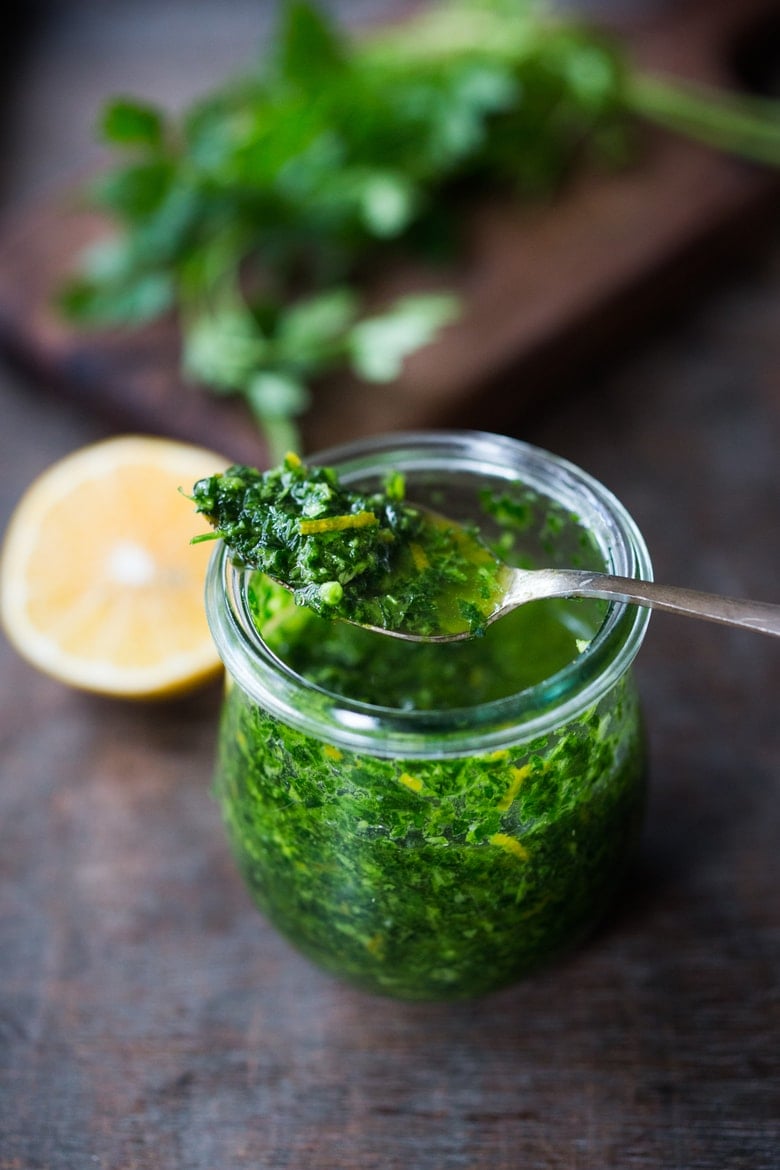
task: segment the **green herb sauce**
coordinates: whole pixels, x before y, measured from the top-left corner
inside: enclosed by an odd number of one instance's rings
[[[282,465],[264,473],[239,465],[196,483],[193,496],[198,511],[205,515],[228,544],[235,558],[270,575],[293,591],[296,603],[321,613],[389,631],[403,631],[425,636],[459,633],[480,634],[501,592],[501,565],[494,555],[465,529],[404,502],[404,478],[396,473],[388,479],[383,492],[365,494],[344,488],[332,468],[307,468],[296,455],[288,455]]]
[[[479,995],[516,980],[573,945],[591,929],[609,904],[636,841],[643,808],[643,746],[637,702],[631,680],[625,676],[596,706],[549,734],[501,751],[451,758],[398,759],[348,750],[287,725],[258,706],[236,684],[229,684],[223,713],[215,788],[236,860],[258,907],[297,947],[324,968],[371,991],[411,999],[446,999]],[[603,604],[551,601],[524,607],[489,628],[484,637],[450,645],[408,644],[321,617],[256,571],[248,583],[248,599],[254,623],[283,665],[316,687],[386,709],[447,711],[468,721],[471,709],[548,679],[582,652],[603,618]],[[518,564],[529,558],[529,548],[579,545],[586,560],[594,555],[586,536],[573,519],[519,489],[499,498],[487,494],[480,503],[485,527],[492,524],[491,545]]]
[[[642,755],[635,695],[621,684],[607,711],[593,710],[555,736],[513,750],[454,760],[391,760],[344,751],[284,725],[251,703],[237,686],[229,690],[224,711],[216,788],[234,853],[256,904],[295,945],[323,967],[372,991],[407,998],[454,998],[481,994],[514,981],[579,940],[605,912],[635,842],[642,811]]]

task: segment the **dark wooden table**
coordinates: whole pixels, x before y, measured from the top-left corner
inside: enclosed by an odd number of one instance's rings
[[[411,1005],[376,999],[337,984],[290,950],[253,909],[229,858],[209,786],[219,689],[167,706],[127,705],[74,693],[36,674],[0,643],[0,1170],[283,1170],[530,1170],[541,1169],[778,1170],[780,1162],[780,646],[775,640],[660,615],[654,617],[637,667],[651,744],[651,796],[642,848],[618,904],[591,942],[551,971],[484,1000],[457,1005]],[[725,592],[780,600],[780,236],[768,231],[761,258],[714,274],[710,289],[627,353],[502,426],[575,460],[610,486],[633,511],[651,546],[658,577]],[[3,520],[34,473],[78,445],[107,433],[106,424],[6,370],[0,376],[0,504]],[[20,141],[6,200],[19,201],[47,175],[33,142]],[[68,40],[62,29],[39,61]]]

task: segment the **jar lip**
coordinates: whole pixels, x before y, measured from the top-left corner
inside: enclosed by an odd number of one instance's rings
[[[300,677],[269,649],[250,617],[245,588],[252,571],[233,565],[227,547],[219,541],[211,560],[206,583],[206,608],[212,635],[230,677],[252,700],[283,721],[336,747],[375,755],[425,759],[481,754],[539,737],[574,719],[592,707],[625,673],[639,649],[648,624],[649,611],[619,602],[611,603],[604,620],[588,647],[576,658],[542,682],[501,699],[445,711],[409,710],[382,707],[338,695]],[[611,572],[650,579],[652,572],[648,551],[635,522],[620,502],[598,480],[565,459],[523,441],[479,431],[440,431],[391,433],[334,447],[306,457],[311,464],[334,466],[345,483],[390,470],[444,470],[497,475],[510,483],[519,481],[557,501],[574,503],[590,531],[598,519],[596,539]]]

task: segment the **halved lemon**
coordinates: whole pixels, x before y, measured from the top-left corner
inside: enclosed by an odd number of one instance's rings
[[[210,451],[170,440],[143,436],[122,436],[84,447],[51,466],[26,491],[13,514],[5,537],[0,568],[0,615],[9,640],[30,663],[64,683],[103,694],[134,698],[164,697],[190,689],[218,672],[221,667],[204,617],[203,588],[210,544],[190,545],[191,537],[208,527],[179,489],[189,492],[197,479],[223,469],[229,461]]]

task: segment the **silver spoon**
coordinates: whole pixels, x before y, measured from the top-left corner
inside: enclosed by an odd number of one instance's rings
[[[531,601],[547,598],[597,598],[614,601],[620,601],[751,630],[780,637],[780,605],[717,595],[695,590],[585,570],[559,569],[526,570],[504,566],[503,591],[486,620],[488,625],[518,607]],[[469,632],[427,638],[401,631],[384,631],[408,640],[442,642],[469,638]]]
[[[459,551],[475,564],[491,562],[495,586],[491,610],[484,614],[484,624],[488,625],[528,602],[550,598],[594,598],[633,604],[780,637],[780,604],[733,598],[690,589],[588,570],[546,568],[530,570],[513,567],[498,560],[474,534],[452,521],[417,505],[433,524],[444,527],[456,537]],[[339,613],[341,619],[369,630],[408,641],[441,643],[467,640],[475,635],[470,629],[422,634],[407,628],[392,628],[364,623]],[[289,584],[279,581],[286,588],[292,588]]]
[[[593,598],[629,603],[780,637],[780,604],[733,598],[685,588],[587,570],[549,568],[529,570],[509,566],[490,553],[496,569],[496,588],[491,609],[485,618],[486,626],[528,602],[550,598]],[[423,635],[404,629],[370,628],[410,641],[449,642],[463,640],[474,636],[469,630]],[[469,531],[429,510],[420,508],[436,523],[443,523],[457,533],[461,550],[473,550],[475,559],[487,552],[480,540]]]
[[[498,579],[500,586],[493,608],[485,617],[485,624],[489,625],[527,602],[551,598],[592,598],[624,602],[780,637],[780,605],[713,594],[705,592],[587,570],[555,569],[526,570],[501,564]],[[383,627],[357,622],[344,617],[347,622],[384,635],[412,642],[431,642],[442,643],[466,640],[474,636],[469,630],[439,634],[420,634],[404,629]],[[277,581],[290,590],[288,583]]]
[[[489,625],[515,609],[532,601],[553,598],[594,598],[633,604],[780,637],[780,604],[728,597],[690,589],[588,570],[550,569],[526,570],[499,563],[498,581],[499,586],[492,609],[486,616],[484,624]],[[392,629],[375,626],[365,626],[373,631],[408,641],[441,643],[465,640],[474,636],[470,631],[424,635],[404,629]]]

